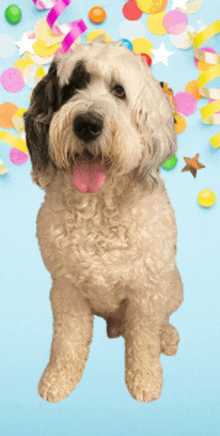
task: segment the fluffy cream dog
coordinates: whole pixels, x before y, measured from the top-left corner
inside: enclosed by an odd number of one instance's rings
[[[54,59],[48,73],[34,89],[29,110],[25,114],[26,137],[33,167],[32,176],[34,181],[46,191],[45,198],[37,216],[37,237],[44,262],[51,275],[53,283],[50,296],[54,320],[54,331],[49,364],[46,368],[39,384],[39,392],[42,398],[51,402],[57,402],[69,396],[81,378],[88,357],[91,340],[94,314],[103,317],[107,322],[107,335],[112,338],[122,335],[125,341],[125,379],[129,392],[136,400],[148,402],[159,398],[162,386],[162,371],[159,354],[172,355],[176,353],[179,340],[178,332],[169,322],[169,317],[182,303],[182,282],[175,263],[177,235],[175,216],[162,180],[159,176],[160,166],[176,152],[176,144],[173,115],[168,98],[142,58],[116,42],[105,43],[100,39],[89,44],[77,46],[73,52],[61,55]]]

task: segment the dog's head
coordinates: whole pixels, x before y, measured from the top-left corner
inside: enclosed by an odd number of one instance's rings
[[[34,181],[44,188],[50,183],[57,170],[72,169],[74,186],[81,192],[96,192],[104,184],[105,176],[109,172],[119,177],[135,170],[140,181],[147,177],[152,184],[158,180],[160,167],[166,159],[171,158],[176,150],[176,140],[173,115],[169,99],[164,93],[159,83],[153,77],[150,69],[142,58],[116,42],[106,43],[101,40],[78,46],[71,52],[57,56],[53,61],[47,74],[37,85],[33,91],[29,110],[25,113],[25,124],[27,144],[32,161]]]

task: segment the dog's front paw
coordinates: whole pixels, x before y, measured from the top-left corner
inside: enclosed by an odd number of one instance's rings
[[[175,327],[168,323],[164,326],[164,327],[162,331],[161,338],[161,352],[168,356],[172,356],[176,354],[178,349],[178,345],[180,338],[178,332]]]
[[[42,376],[38,386],[38,390],[40,395],[45,401],[54,402],[58,402],[64,399],[70,395],[77,385],[81,377],[81,374],[79,374],[79,371],[74,371],[73,365],[64,364],[66,365],[57,365],[49,363],[44,372]]]
[[[139,369],[127,370],[126,373],[125,379],[127,387],[130,393],[133,398],[140,402],[144,402],[148,403],[159,398],[161,393],[163,380],[163,376],[161,364],[158,360],[154,365],[149,367],[144,365]]]

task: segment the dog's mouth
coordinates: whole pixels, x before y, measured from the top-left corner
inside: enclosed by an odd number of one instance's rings
[[[73,183],[77,190],[82,193],[95,193],[103,186],[105,179],[106,170],[107,168],[103,162],[102,155],[95,157],[87,150],[81,155],[76,154],[74,162],[73,177]]]

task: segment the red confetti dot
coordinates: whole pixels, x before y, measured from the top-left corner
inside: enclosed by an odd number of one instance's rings
[[[143,12],[138,8],[135,0],[131,0],[126,3],[125,4],[122,10],[122,12],[125,18],[132,21],[136,21],[137,20],[142,16]]]
[[[152,62],[152,60],[149,55],[145,54],[146,53],[141,53],[141,55],[140,56],[145,60],[149,67],[151,66]]]

